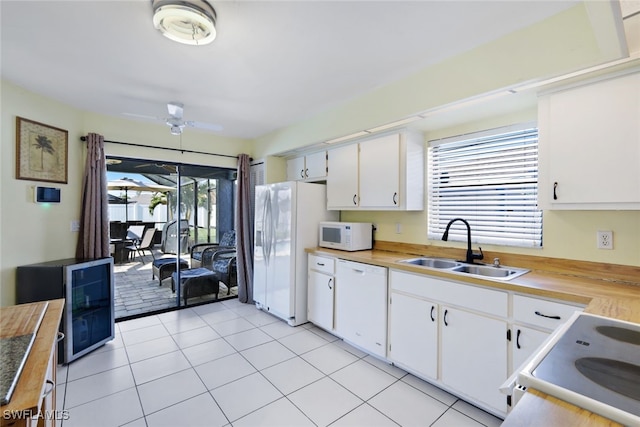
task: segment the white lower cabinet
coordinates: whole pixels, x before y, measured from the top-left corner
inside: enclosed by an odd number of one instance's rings
[[[308,313],[308,320],[320,327],[329,331],[333,330],[334,312],[334,276],[325,274],[315,271],[310,271],[308,277],[308,303],[307,307]]]
[[[429,275],[396,270],[329,257],[309,255],[309,320],[369,353],[386,359],[396,365],[499,416],[504,416],[508,413],[507,396],[498,391],[507,379],[540,345],[554,329],[566,322],[574,311],[582,310],[583,306],[438,278]]]
[[[448,390],[459,394],[497,414],[506,414],[507,404],[506,397],[500,393],[499,387],[507,379],[508,361],[508,294],[504,292],[413,273],[391,270],[389,275],[391,295],[389,310],[389,359],[399,366]]]
[[[583,311],[583,306],[548,300],[531,296],[514,294],[512,301],[512,317],[514,321],[511,330],[512,337],[511,356],[511,364],[509,370],[509,375],[519,368],[539,347],[546,338],[557,328],[565,323],[575,311]]]
[[[441,369],[441,379],[444,384],[460,392],[501,412],[506,412],[507,406],[506,397],[499,391],[499,387],[507,379],[507,363],[508,345],[506,337],[507,333],[507,321],[491,318],[448,306],[443,306],[441,310],[441,322],[442,326],[440,351]]]
[[[416,373],[437,380],[438,368],[438,305],[430,301],[397,293],[392,292],[389,309],[389,334],[390,338],[389,359],[401,367],[409,368]]]
[[[542,331],[521,325],[517,324],[514,324],[512,330],[512,343],[511,347],[512,355],[512,362],[509,370],[509,374],[520,367],[527,359],[532,354],[533,354],[550,334],[550,331]]]
[[[387,268],[338,259],[336,263],[335,314],[335,331],[342,338],[375,355],[386,358],[387,336]]]

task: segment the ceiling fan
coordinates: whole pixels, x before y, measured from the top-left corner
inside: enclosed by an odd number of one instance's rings
[[[181,135],[185,127],[190,127],[215,131],[219,131],[223,129],[221,125],[198,122],[195,121],[183,120],[184,104],[182,103],[174,101],[167,103],[167,106],[169,117],[164,118],[128,113],[124,113],[125,115],[156,120],[162,120],[170,127],[171,135]]]

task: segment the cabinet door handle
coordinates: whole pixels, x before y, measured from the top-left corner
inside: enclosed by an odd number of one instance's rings
[[[353,199],[353,204],[356,205],[357,205],[357,201],[356,200],[357,194],[354,194]]]
[[[393,201],[394,205],[397,205],[397,192],[395,192],[392,199],[393,199]]]
[[[308,176],[308,169],[305,169],[305,178],[308,178],[309,174]]]
[[[301,173],[300,174],[302,179],[303,179],[305,178],[304,173],[304,169],[301,169]]]
[[[443,318],[445,326],[448,326],[447,318],[448,312],[449,311],[445,309]]]
[[[555,315],[557,316],[551,316],[543,314],[538,311],[535,311],[535,315],[547,318],[552,319],[560,320],[561,318],[562,317]]]
[[[54,389],[55,389],[55,385],[54,381],[50,380],[51,379],[46,379],[45,383],[49,386],[48,389],[46,387],[42,397],[43,398],[44,398],[51,394]]]
[[[553,199],[556,200],[558,199],[556,189],[557,191],[558,183],[559,182],[554,182],[553,187]]]
[[[325,264],[323,263],[317,262],[317,265],[320,266],[325,266]]]
[[[333,278],[330,278],[328,282],[328,288],[331,289],[332,289],[331,283],[332,283]]]
[[[432,322],[435,322],[434,314],[435,306],[432,305],[430,315]]]
[[[517,330],[516,341],[516,345],[517,349],[521,349],[521,344],[520,346],[519,339],[521,334],[521,330],[519,329]]]

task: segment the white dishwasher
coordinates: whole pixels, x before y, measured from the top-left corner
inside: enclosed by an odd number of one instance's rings
[[[387,345],[387,268],[338,259],[336,266],[335,299],[335,330],[344,340],[352,343],[373,354],[385,358]]]

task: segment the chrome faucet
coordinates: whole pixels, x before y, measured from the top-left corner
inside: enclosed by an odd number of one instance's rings
[[[466,263],[473,264],[475,260],[480,260],[484,258],[483,253],[481,247],[479,247],[480,253],[475,255],[472,250],[471,243],[471,229],[469,223],[465,220],[461,218],[455,218],[448,223],[442,238],[443,241],[447,241],[450,227],[455,221],[462,221],[466,225],[467,229],[467,244]]]

